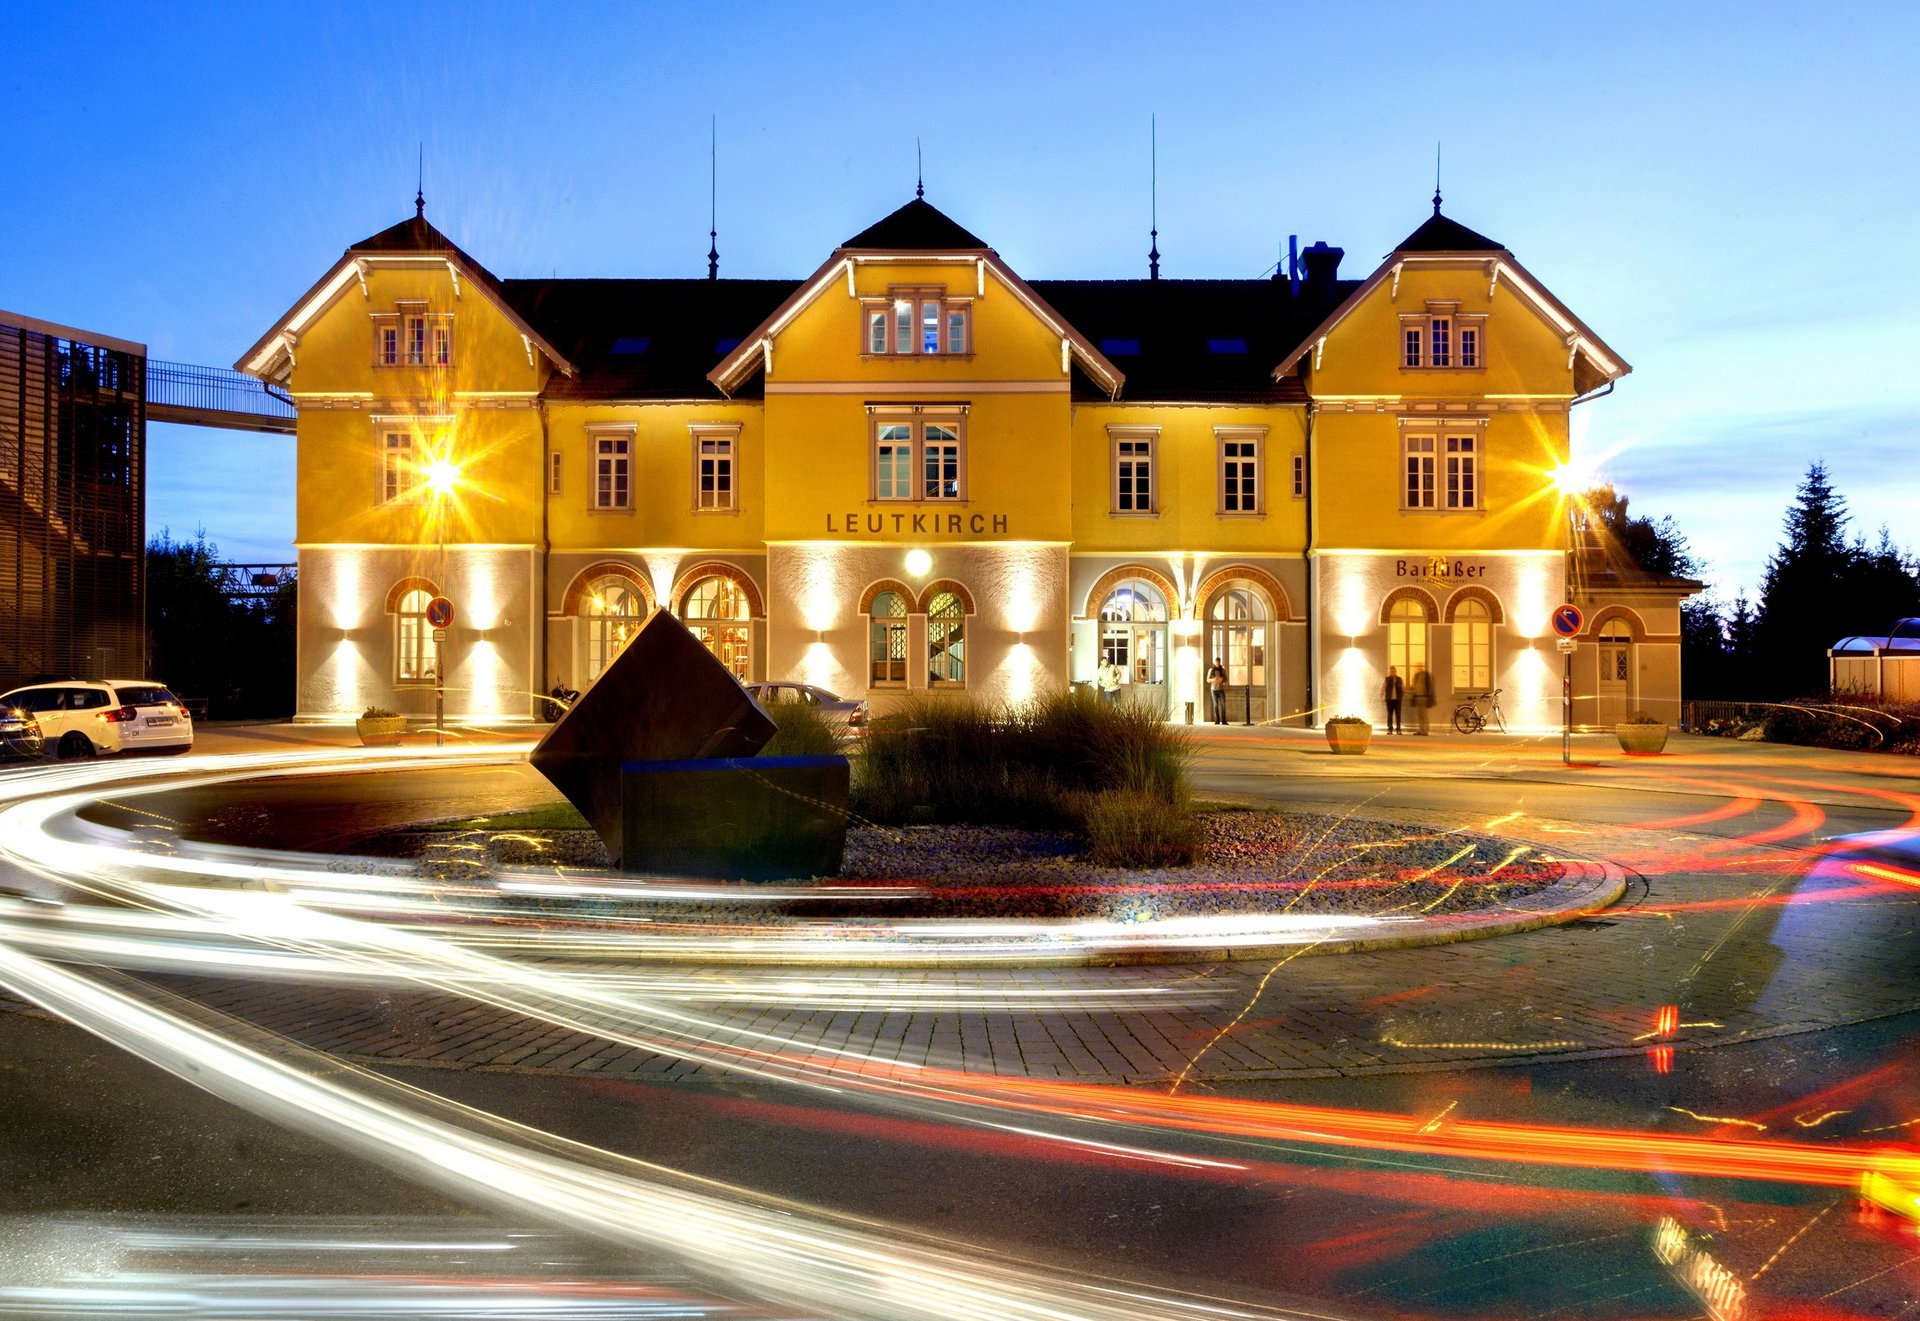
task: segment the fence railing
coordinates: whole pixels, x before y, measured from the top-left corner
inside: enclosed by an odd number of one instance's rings
[[[154,420],[290,433],[294,430],[295,410],[286,400],[267,391],[258,379],[229,369],[148,359],[146,377],[148,417]]]

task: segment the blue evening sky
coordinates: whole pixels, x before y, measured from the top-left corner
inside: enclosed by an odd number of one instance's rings
[[[915,135],[925,140],[928,196],[1032,278],[1145,274],[1149,113],[1159,114],[1160,243],[1166,276],[1258,276],[1292,233],[1345,247],[1344,275],[1360,276],[1429,213],[1435,139],[1443,140],[1447,213],[1502,241],[1636,368],[1611,397],[1578,410],[1575,435],[1643,512],[1675,514],[1723,591],[1755,586],[1800,472],[1823,457],[1862,531],[1920,542],[1920,374],[1911,363],[1920,290],[1910,250],[1920,205],[1911,111],[1920,6],[1733,3],[1558,5],[1054,3],[962,6],[640,5],[31,6],[11,10],[0,92],[0,192],[6,197],[0,307],[146,342],[156,357],[230,365],[351,242],[410,214],[416,150],[424,143],[429,217],[499,275],[704,275],[708,115],[719,116],[722,274],[800,277],[836,244],[911,196]],[[230,559],[290,559],[293,476],[290,439],[154,426],[149,527],[205,528]]]

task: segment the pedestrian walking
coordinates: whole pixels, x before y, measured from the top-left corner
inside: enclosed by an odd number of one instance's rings
[[[1227,673],[1221,658],[1216,657],[1206,676],[1209,691],[1211,722],[1224,725],[1227,721],[1226,716],[1226,699]]]
[[[1387,732],[1393,734],[1402,733],[1402,708],[1405,691],[1405,683],[1394,666],[1390,666],[1388,674],[1385,679],[1383,689],[1387,720]]]
[[[1414,709],[1417,724],[1416,735],[1426,737],[1429,733],[1429,710],[1435,703],[1432,679],[1424,665],[1416,665],[1409,686],[1409,693]]]

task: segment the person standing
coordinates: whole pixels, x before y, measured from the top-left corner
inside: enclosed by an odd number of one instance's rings
[[[1383,689],[1387,720],[1387,731],[1391,734],[1402,733],[1402,708],[1405,691],[1405,683],[1394,666],[1390,666],[1388,674],[1385,679]]]
[[[1100,666],[1097,677],[1097,685],[1105,702],[1117,703],[1123,670],[1119,665],[1111,661],[1107,661]]]
[[[1429,711],[1435,701],[1431,677],[1424,665],[1415,665],[1409,688],[1409,694],[1414,708],[1417,725],[1416,734],[1423,737],[1429,734]]]
[[[1227,673],[1221,658],[1217,657],[1205,675],[1209,690],[1211,723],[1224,725],[1226,721],[1226,699]]]

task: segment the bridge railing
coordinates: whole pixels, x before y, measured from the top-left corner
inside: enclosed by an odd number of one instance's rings
[[[268,393],[258,379],[230,369],[148,359],[146,376],[148,417],[153,420],[287,433],[294,431],[295,409],[283,399]]]

